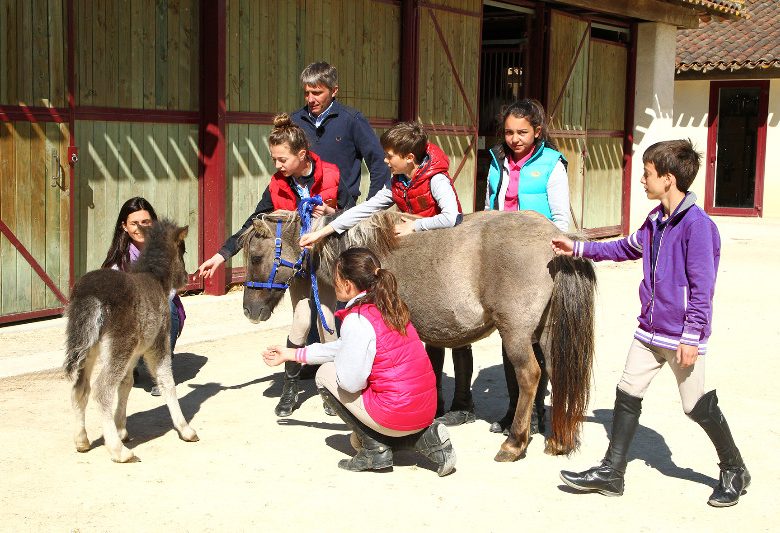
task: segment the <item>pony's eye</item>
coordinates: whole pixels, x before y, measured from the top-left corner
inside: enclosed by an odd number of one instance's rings
[[[260,256],[252,256],[251,260],[252,264],[254,264],[256,265],[260,263],[262,259],[262,257]]]

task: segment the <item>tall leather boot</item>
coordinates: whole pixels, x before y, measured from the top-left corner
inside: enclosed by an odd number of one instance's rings
[[[282,391],[279,401],[275,409],[275,414],[280,417],[286,417],[291,415],[295,408],[298,400],[299,392],[298,383],[302,365],[294,361],[285,361],[284,379]],[[300,348],[300,346],[291,343],[288,337],[286,346],[289,348]]]
[[[503,345],[502,348],[502,357],[503,367],[507,389],[509,404],[506,412],[503,418],[498,421],[492,423],[489,430],[495,433],[502,433],[508,436],[516,411],[519,398],[519,387],[513,365],[509,360]]]
[[[437,472],[440,477],[445,476],[453,471],[456,461],[456,457],[454,449],[452,446],[447,428],[440,422],[434,421],[432,425],[425,429],[417,433],[402,437],[397,437],[392,441],[394,450],[400,450],[413,449],[422,454],[437,465]]]
[[[437,418],[438,421],[447,426],[456,426],[476,421],[471,388],[471,381],[473,373],[473,358],[471,345],[466,345],[452,349],[453,364],[454,368],[455,388],[453,399],[450,410],[442,416]]]
[[[545,358],[540,345],[537,343],[533,343],[533,348],[535,356],[541,370],[540,380],[537,386],[534,403],[534,409],[532,413],[530,434],[538,433],[543,435],[546,431],[545,400],[549,378],[546,369],[546,365]]]
[[[391,444],[392,438],[381,434],[362,423],[329,391],[324,388],[317,389],[325,402],[345,423],[353,432],[354,437],[349,438],[354,447],[359,446],[356,455],[350,459],[339,460],[338,467],[350,471],[380,470],[393,466],[393,456]]]
[[[444,401],[442,391],[442,377],[445,353],[444,348],[426,344],[425,348],[432,366],[433,371],[436,379],[437,403],[437,407],[435,416],[440,418],[444,413]]]
[[[631,396],[617,388],[613,417],[612,434],[609,446],[601,465],[579,473],[567,471],[560,471],[560,479],[572,488],[585,492],[598,492],[607,496],[621,496],[624,491],[624,476],[627,463],[627,454],[638,424],[638,420],[641,413],[641,398]]]
[[[718,398],[714,389],[700,398],[688,416],[702,427],[714,445],[719,459],[720,475],[719,481],[708,501],[709,505],[717,507],[726,507],[736,505],[740,497],[751,483],[751,477],[731,434],[728,424],[718,405]]]

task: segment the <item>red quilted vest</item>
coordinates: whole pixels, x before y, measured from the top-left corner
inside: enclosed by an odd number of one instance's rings
[[[408,185],[404,185],[401,180],[394,176],[392,182],[392,195],[395,203],[401,211],[425,217],[430,217],[439,214],[441,210],[432,195],[430,182],[432,177],[437,174],[445,174],[449,179],[449,161],[445,153],[435,144],[428,143],[427,148],[428,159],[425,164],[417,168]],[[459,201],[455,192],[459,212],[463,213]]]
[[[406,337],[400,334],[385,323],[378,308],[372,304],[358,304],[337,312],[336,316],[341,319],[352,313],[358,313],[366,318],[372,325],[376,334],[376,352],[367,387],[362,394],[365,409],[374,421],[387,428],[402,431],[412,431],[427,428],[432,422],[435,415],[437,398],[435,377],[427,353],[413,325],[409,322],[406,327]]]
[[[332,207],[336,208],[338,188],[340,176],[338,167],[331,163],[325,162],[313,152],[309,151],[309,156],[314,166],[314,181],[310,192],[311,196],[320,195],[325,203]],[[297,209],[299,198],[290,185],[289,179],[280,172],[276,172],[271,179],[269,187],[274,209],[293,211]]]

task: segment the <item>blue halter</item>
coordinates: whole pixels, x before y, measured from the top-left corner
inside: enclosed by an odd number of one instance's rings
[[[316,274],[311,267],[311,257],[307,249],[303,249],[295,263],[291,263],[281,257],[282,245],[282,221],[278,219],[276,227],[275,248],[273,266],[267,282],[245,281],[245,287],[256,289],[275,289],[284,290],[288,289],[291,281],[295,277],[304,277],[304,262],[305,260],[310,271],[312,290],[317,311],[324,329],[329,333],[335,332],[326,324],[320,301]],[[300,236],[310,231],[312,212],[315,206],[324,204],[320,195],[307,198],[302,198],[298,206],[298,211],[301,221]],[[292,269],[292,275],[283,283],[276,283],[275,278],[279,266],[285,266]]]

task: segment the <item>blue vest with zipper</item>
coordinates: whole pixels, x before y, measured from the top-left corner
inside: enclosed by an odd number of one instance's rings
[[[561,153],[545,146],[543,141],[531,157],[523,166],[520,171],[518,194],[519,210],[533,210],[552,220],[547,191],[547,186],[551,173],[560,160],[566,167],[567,161]],[[492,148],[489,152],[492,158],[488,175],[489,209],[498,209],[498,196],[503,179],[509,179],[508,173],[504,172],[503,159],[499,160]]]

